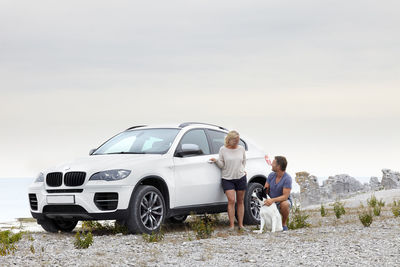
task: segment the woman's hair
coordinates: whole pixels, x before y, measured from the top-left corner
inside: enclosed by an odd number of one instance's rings
[[[229,132],[228,132],[227,136],[225,138],[225,146],[228,146],[229,145],[229,141],[232,139],[239,137],[239,133],[237,131],[233,130]]]

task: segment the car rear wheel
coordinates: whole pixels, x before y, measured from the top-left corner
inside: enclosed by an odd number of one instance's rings
[[[260,222],[260,209],[261,207],[257,200],[256,202],[255,200],[252,196],[253,192],[257,192],[262,190],[263,188],[262,184],[256,183],[249,183],[245,194],[244,203],[245,208],[244,217],[244,224],[251,225],[259,224]]]
[[[164,198],[160,191],[156,188],[152,186],[148,185],[140,185],[133,195],[131,199],[130,208],[130,213],[126,221],[126,225],[130,233],[145,233],[150,234],[159,231],[161,226],[164,221],[166,213],[166,208]]]

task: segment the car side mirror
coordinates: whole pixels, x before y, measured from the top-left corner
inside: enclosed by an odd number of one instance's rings
[[[96,150],[97,149],[92,149],[89,151],[89,155],[92,155]]]
[[[181,149],[177,151],[176,156],[182,157],[190,155],[202,155],[203,153],[203,152],[197,144],[182,144],[181,147]]]

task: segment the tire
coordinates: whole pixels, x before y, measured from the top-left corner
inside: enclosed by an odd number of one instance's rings
[[[141,233],[145,233],[150,234],[153,232],[158,232],[165,219],[166,213],[166,207],[163,195],[161,193],[158,189],[152,186],[146,185],[140,185],[137,189],[133,194],[130,201],[129,210],[129,214],[126,223],[129,233],[136,234]]]
[[[168,221],[171,223],[183,223],[186,219],[189,216],[185,215],[177,215],[179,216],[175,216],[168,218]]]
[[[45,218],[47,219],[42,219],[37,221],[45,231],[53,233],[55,233],[59,231],[64,232],[71,232],[76,226],[78,222],[78,221],[65,220],[61,219],[51,219]]]
[[[263,189],[262,185],[258,183],[249,183],[245,194],[244,203],[245,210],[244,213],[244,224],[249,225],[255,225],[260,223],[260,217],[259,213],[260,207],[258,203],[253,200],[252,193]]]

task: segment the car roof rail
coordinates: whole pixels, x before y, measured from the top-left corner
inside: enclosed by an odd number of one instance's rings
[[[228,131],[228,129],[224,127],[213,124],[198,122],[186,122],[182,123],[178,126],[182,128],[189,126],[193,124],[199,124],[211,126],[217,127],[217,128]]]
[[[125,130],[126,131],[137,128],[142,127],[148,126],[146,125],[135,125],[137,126],[133,126]]]

